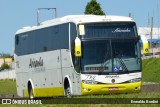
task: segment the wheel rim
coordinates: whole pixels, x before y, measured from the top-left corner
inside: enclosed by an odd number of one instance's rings
[[[31,89],[30,88],[29,94],[29,98],[32,99],[34,98],[33,94],[33,90]]]
[[[65,91],[66,92],[66,96],[69,97],[71,97],[71,91],[69,86]]]

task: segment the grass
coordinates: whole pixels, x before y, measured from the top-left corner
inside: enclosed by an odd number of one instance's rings
[[[130,107],[128,106],[135,107],[159,107],[159,105],[157,104],[92,104],[94,103],[88,104],[50,104],[54,101],[56,100],[54,98],[52,99],[53,98],[47,100],[48,104],[36,105],[23,105],[23,107]],[[93,95],[87,96],[73,97],[76,98],[83,98],[88,99],[86,98],[90,99],[94,98],[95,100],[95,102],[99,102],[100,100],[98,99],[110,100],[108,99],[104,99],[107,98],[115,98],[115,100],[118,98],[124,99],[123,101],[128,99],[129,98],[133,98],[131,99],[138,98],[160,98],[160,93],[138,93],[136,94],[119,94],[103,95]],[[8,106],[3,106],[6,107],[22,107],[22,105],[6,105]],[[71,102],[72,100],[72,98],[66,98],[69,99]],[[63,100],[65,99],[61,98],[59,98]],[[43,101],[42,102],[43,104]]]
[[[3,105],[3,107],[159,107],[159,105],[153,104],[146,104],[148,105],[144,104],[120,104],[122,105],[114,104],[115,105],[111,104],[95,104],[97,105],[93,104],[89,104],[91,105],[85,104],[81,104],[73,105],[75,104],[66,105],[62,104],[64,105],[58,104],[60,105],[22,105],[24,106],[20,105]]]
[[[14,80],[6,79],[4,80],[0,80],[0,94],[9,94],[7,93],[12,94],[16,94],[16,81]]]
[[[160,83],[160,59],[158,58],[151,58],[149,59],[144,59],[142,62],[142,78],[143,82],[155,82]]]

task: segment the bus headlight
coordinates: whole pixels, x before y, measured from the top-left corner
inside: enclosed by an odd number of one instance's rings
[[[82,80],[83,83],[88,84],[96,84],[99,83],[93,80]]]
[[[129,80],[130,83],[138,82],[141,81],[141,78],[137,78]]]

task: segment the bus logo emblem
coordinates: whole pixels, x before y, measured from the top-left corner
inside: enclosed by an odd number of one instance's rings
[[[110,81],[114,84],[115,83],[115,79],[113,79]]]

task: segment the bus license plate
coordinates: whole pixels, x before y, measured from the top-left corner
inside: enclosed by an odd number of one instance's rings
[[[112,91],[118,91],[119,90],[118,87],[111,87],[107,90]]]

